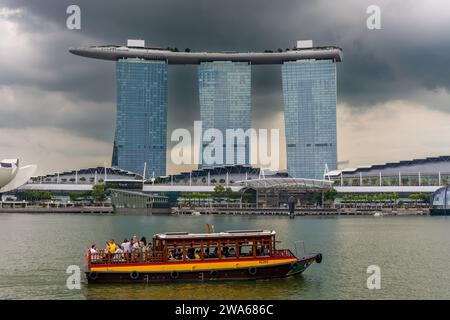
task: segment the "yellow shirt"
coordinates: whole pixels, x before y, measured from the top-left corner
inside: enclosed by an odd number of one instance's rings
[[[116,249],[116,244],[114,243],[110,243],[109,246],[109,252],[114,253],[115,253]]]

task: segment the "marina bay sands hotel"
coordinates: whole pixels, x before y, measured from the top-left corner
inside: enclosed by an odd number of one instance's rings
[[[116,61],[117,99],[117,111],[115,135],[112,159],[112,165],[121,169],[140,173],[145,162],[149,172],[159,176],[166,176],[167,137],[168,65],[198,64],[198,79],[201,121],[203,131],[212,128],[222,131],[224,137],[226,129],[241,129],[246,130],[251,128],[251,65],[281,64],[282,86],[284,100],[285,128],[288,173],[293,177],[322,179],[325,166],[330,170],[336,169],[337,162],[336,111],[337,82],[336,77],[336,62],[342,61],[342,49],[335,47],[313,47],[312,41],[298,41],[296,47],[287,51],[243,52],[191,52],[187,49],[184,53],[174,49],[146,47],[144,40],[128,40],[127,46],[115,46],[111,45],[68,49],[71,53],[85,57]],[[250,164],[249,142],[244,147],[235,145],[234,159],[226,159],[226,164]],[[205,147],[203,141],[201,147]]]

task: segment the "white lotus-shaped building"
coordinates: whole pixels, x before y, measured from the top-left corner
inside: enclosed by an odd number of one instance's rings
[[[37,167],[36,165],[28,165],[23,167],[19,167],[19,159],[4,159],[0,161],[0,193],[7,192],[16,189],[24,184],[33,176],[36,171]]]

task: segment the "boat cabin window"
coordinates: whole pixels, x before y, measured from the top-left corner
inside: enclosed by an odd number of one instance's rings
[[[273,251],[273,237],[264,237],[240,238],[197,239],[161,240],[155,242],[155,245],[160,244],[164,251],[168,261],[204,260],[211,259],[230,259],[266,256],[271,256]]]

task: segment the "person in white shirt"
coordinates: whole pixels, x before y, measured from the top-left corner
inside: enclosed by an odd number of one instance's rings
[[[131,244],[129,240],[125,238],[122,244],[121,243],[121,247],[123,251],[124,255],[127,260],[127,262],[130,258],[131,248]]]
[[[93,244],[89,250],[90,254],[90,259],[92,262],[96,262],[98,258],[98,250],[96,246],[96,244]]]
[[[115,252],[114,257],[114,261],[119,262],[123,262],[124,260],[124,249],[123,251],[121,247],[118,247]]]
[[[131,244],[129,240],[128,239],[124,239],[123,244],[122,242],[121,247],[124,253],[128,253],[131,252]]]

